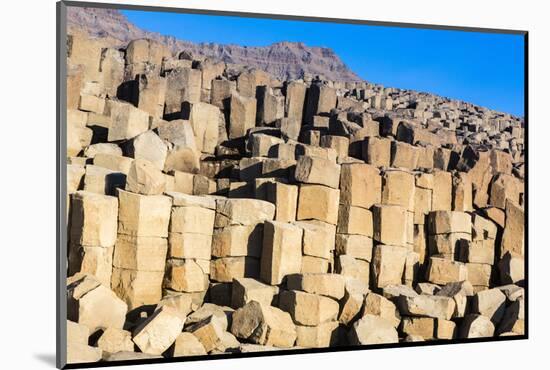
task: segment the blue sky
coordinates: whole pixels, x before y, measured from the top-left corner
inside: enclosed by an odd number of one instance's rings
[[[309,46],[319,46],[332,48],[350,69],[368,81],[389,86],[429,92],[470,102],[493,109],[522,116],[524,112],[524,38],[520,35],[419,29],[379,26],[340,24],[317,22],[260,19],[225,16],[200,15],[122,10],[131,22],[144,29],[195,42],[230,43],[249,46],[265,46],[275,42],[285,41],[302,42]]]

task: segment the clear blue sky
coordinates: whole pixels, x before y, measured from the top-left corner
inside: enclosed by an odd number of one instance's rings
[[[302,42],[309,46],[319,46],[332,48],[350,69],[368,81],[389,86],[429,92],[452,98],[460,99],[493,109],[518,115],[524,115],[524,40],[522,35],[493,34],[472,32],[433,30],[377,26],[261,19],[225,16],[201,15],[137,11],[121,11],[131,22],[144,29],[195,42],[230,43],[249,46],[263,46],[282,41]]]

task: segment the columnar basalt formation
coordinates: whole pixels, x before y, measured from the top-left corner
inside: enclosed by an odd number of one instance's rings
[[[281,81],[261,70],[229,67],[222,62],[205,59],[191,60],[188,54],[174,54],[155,40],[135,39],[122,50],[111,48],[101,40],[69,35],[68,66],[67,158],[68,220],[68,355],[71,362],[180,356],[268,350],[515,335],[524,333],[524,122],[520,118],[438,96],[361,82],[328,81],[321,77]]]

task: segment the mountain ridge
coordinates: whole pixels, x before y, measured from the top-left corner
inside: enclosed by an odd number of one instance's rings
[[[320,75],[329,80],[350,82],[363,80],[348,67],[332,49],[326,47],[308,46],[301,42],[280,41],[266,46],[246,46],[235,44],[222,44],[211,42],[196,43],[184,40],[171,36],[145,30],[130,22],[125,15],[115,9],[109,9],[78,7],[69,7],[67,13],[67,24],[69,32],[75,32],[84,33],[92,37],[99,37],[112,39],[113,44],[122,47],[132,40],[140,38],[149,38],[163,43],[174,53],[186,51],[198,56],[219,60],[229,63],[245,65],[263,70],[282,80],[303,78],[305,74],[314,75]]]

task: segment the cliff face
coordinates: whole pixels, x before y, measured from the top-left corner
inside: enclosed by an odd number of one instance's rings
[[[261,69],[283,80],[301,78],[304,74],[321,75],[329,80],[338,81],[361,81],[362,79],[349,69],[335,53],[329,48],[307,46],[303,43],[287,42],[282,42],[263,47],[249,47],[238,45],[229,45],[213,43],[203,43],[199,44],[144,30],[134,25],[122,14],[118,10],[89,8],[69,7],[67,15],[69,31],[83,33],[96,37],[101,37],[112,39],[113,45],[123,46],[131,40],[142,38],[150,38],[166,44],[175,53],[183,51],[191,52],[196,55]]]

